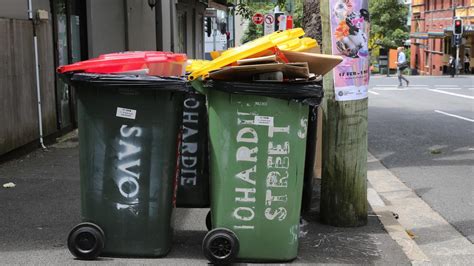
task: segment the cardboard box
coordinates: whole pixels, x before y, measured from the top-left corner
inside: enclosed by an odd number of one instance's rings
[[[282,51],[287,58],[290,62],[307,62],[309,69],[310,73],[313,73],[317,75],[324,75],[330,71],[344,59],[340,56],[329,55],[312,53],[300,52],[286,51]]]
[[[253,65],[235,66],[227,67],[217,70],[213,71],[209,73],[209,78],[217,80],[222,80],[251,81],[254,75],[259,74],[275,72],[283,72],[285,78],[294,79],[299,78],[308,79],[309,77],[308,63],[304,62],[302,63],[294,63],[284,64],[280,63],[262,64]]]

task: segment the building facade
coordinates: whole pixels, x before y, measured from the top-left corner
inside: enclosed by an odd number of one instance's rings
[[[212,4],[214,8],[220,8],[223,12],[227,12],[227,1],[189,0],[169,0],[165,1],[145,0],[34,0],[28,1],[0,0],[0,125],[0,156],[28,144],[37,146],[41,128],[45,137],[54,137],[75,128],[77,119],[74,90],[64,83],[55,72],[56,67],[99,56],[100,54],[124,51],[160,50],[186,53],[189,58],[204,58],[204,17],[206,8]],[[41,104],[41,127],[40,124],[36,80],[36,66],[38,66]],[[36,64],[33,36],[36,31],[38,42],[38,60]],[[29,19],[28,6],[29,1],[32,5],[31,14],[34,19]]]
[[[440,75],[448,73],[448,67],[449,55],[456,56],[456,49],[452,32],[453,26],[453,17],[457,16],[463,19],[464,31],[460,48],[460,62],[463,66],[465,54],[469,55],[469,61],[472,62],[474,45],[474,0],[412,0],[411,35],[411,58],[410,62],[411,68],[414,74],[429,75]]]

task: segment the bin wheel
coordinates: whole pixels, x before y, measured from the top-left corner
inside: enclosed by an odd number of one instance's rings
[[[207,233],[203,241],[203,252],[205,256],[211,263],[218,264],[225,264],[230,263],[234,260],[237,255],[239,251],[239,242],[235,234],[231,231],[227,229],[223,228],[214,229]]]
[[[103,231],[98,225],[91,223],[86,222],[76,225],[70,232],[68,238],[68,249],[76,258],[86,260],[92,260],[97,258],[101,253],[105,245],[105,236]]]
[[[209,232],[212,228],[212,223],[211,216],[211,212],[209,211],[206,216],[206,221],[205,219],[206,226]]]

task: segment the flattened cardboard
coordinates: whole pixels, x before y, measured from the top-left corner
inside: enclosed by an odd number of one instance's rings
[[[321,51],[319,46],[315,46],[317,47],[313,47],[309,49],[300,51],[301,52],[310,53],[314,53],[321,54]]]
[[[254,58],[242,59],[237,61],[237,65],[241,66],[244,65],[264,64],[277,63],[279,62],[284,63],[275,55],[270,55],[268,56],[258,57]]]
[[[324,75],[330,71],[341,62],[342,62],[343,58],[339,56],[320,54],[300,52],[286,51],[281,51],[287,58],[291,62],[308,62],[309,71],[317,75]]]
[[[308,63],[305,62],[301,63],[296,63],[284,64],[280,63],[264,64],[255,65],[237,66],[228,67],[218,70],[209,73],[209,78],[216,80],[252,80],[252,77],[257,74],[276,72],[280,71],[283,72],[285,78],[291,79],[302,78],[308,79],[309,77]]]

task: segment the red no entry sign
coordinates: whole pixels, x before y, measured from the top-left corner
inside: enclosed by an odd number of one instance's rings
[[[263,23],[264,21],[264,17],[261,13],[257,13],[252,17],[252,21],[256,24],[258,25]]]

